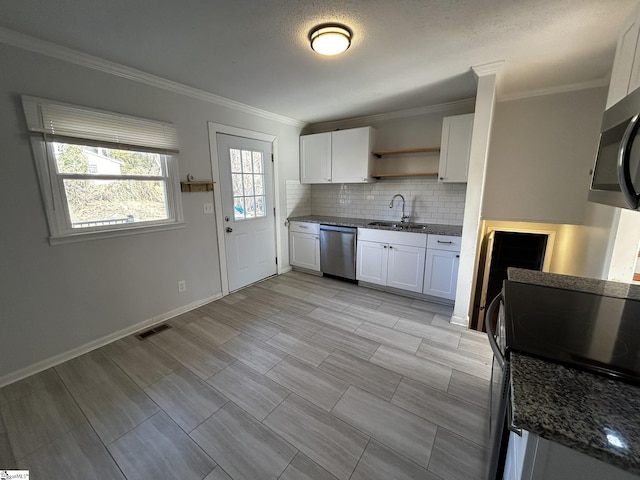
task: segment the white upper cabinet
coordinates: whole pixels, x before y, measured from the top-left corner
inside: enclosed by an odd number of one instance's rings
[[[606,106],[608,108],[626,96],[626,95],[640,86],[640,48],[638,48],[638,43],[640,31],[640,21],[637,11],[632,20],[627,24],[627,28],[622,33],[618,40]]]
[[[300,138],[300,181],[304,184],[331,183],[331,151],[332,141],[330,133],[321,133],[302,136]]]
[[[473,126],[473,114],[462,115],[443,118],[443,123],[440,158],[438,177],[440,182],[445,183],[466,183],[468,178],[469,159]]]
[[[372,153],[375,136],[375,130],[370,127],[358,128],[300,136],[300,179],[302,184],[335,183],[366,183],[374,181],[371,175]]]

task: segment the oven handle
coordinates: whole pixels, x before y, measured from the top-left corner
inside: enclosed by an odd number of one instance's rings
[[[492,301],[487,309],[485,313],[485,319],[487,319],[486,325],[487,333],[489,340],[490,345],[494,353],[494,356],[500,367],[504,372],[505,368],[505,359],[503,354],[500,350],[496,342],[495,334],[492,330],[491,319],[495,311],[498,307],[502,299],[502,292],[500,292]]]

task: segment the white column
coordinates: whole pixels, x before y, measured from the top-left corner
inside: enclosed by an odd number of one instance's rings
[[[485,179],[491,129],[496,98],[498,75],[505,61],[498,61],[487,64],[472,67],[478,83],[476,99],[474,122],[470,153],[469,171],[466,195],[456,298],[451,323],[468,326],[470,308],[474,286],[474,280],[477,254],[479,247],[479,231],[481,216],[481,209],[485,183]]]

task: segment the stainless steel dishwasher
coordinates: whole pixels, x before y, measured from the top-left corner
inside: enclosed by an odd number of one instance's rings
[[[349,227],[342,227],[326,225],[320,225],[320,263],[321,271],[325,274],[355,280],[356,276],[356,239],[357,229]]]

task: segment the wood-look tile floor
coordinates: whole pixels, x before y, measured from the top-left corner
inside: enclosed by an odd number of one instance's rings
[[[34,478],[53,480],[164,479],[255,479],[482,480],[488,455],[488,391],[492,355],[485,335],[449,324],[452,308],[298,272],[292,272],[266,280],[168,321],[173,327],[142,341],[131,336],[0,389],[0,469],[30,469]]]

